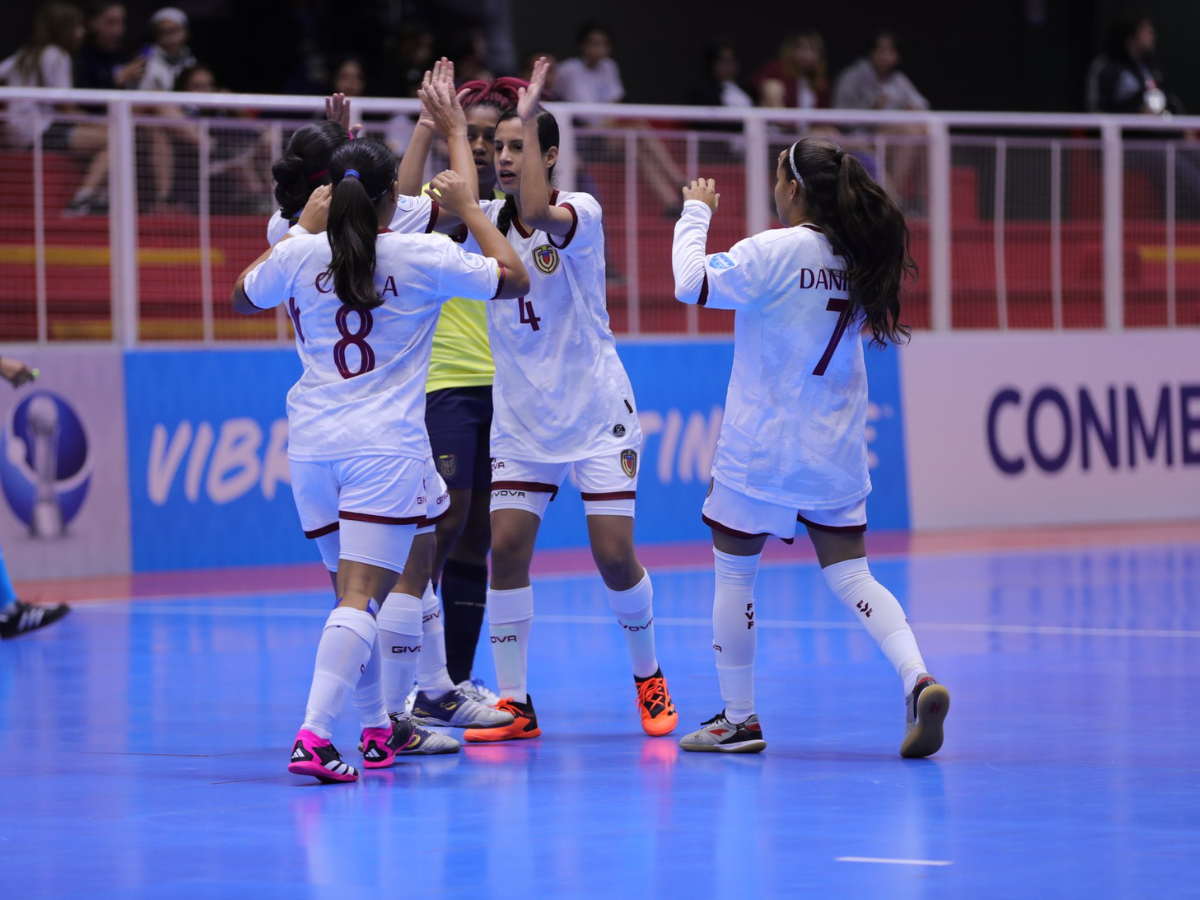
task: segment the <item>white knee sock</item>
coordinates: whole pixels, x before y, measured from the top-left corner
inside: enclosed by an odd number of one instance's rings
[[[716,585],[713,612],[714,649],[722,696],[728,721],[735,723],[745,722],[754,712],[754,669],[757,641],[757,631],[754,606],[754,588],[761,556],[736,556],[714,549]]]
[[[525,702],[527,698],[528,645],[533,615],[533,590],[531,586],[510,590],[496,590],[489,588],[487,596],[487,609],[491,641],[500,696],[513,698],[518,702]]]
[[[659,667],[656,657],[652,607],[653,589],[649,575],[647,571],[642,580],[632,588],[622,591],[606,589],[609,601],[624,632],[632,662],[634,675],[639,678],[646,678],[655,674]]]
[[[427,585],[422,598],[423,620],[423,647],[417,670],[417,688],[433,700],[439,700],[447,693],[456,689],[447,672],[443,612],[438,599],[431,585]]]
[[[385,728],[389,725],[382,683],[382,650],[380,638],[377,632],[370,657],[363,670],[354,694],[353,702],[359,716],[361,728]]]
[[[359,680],[363,669],[369,660],[378,630],[375,619],[367,612],[351,608],[338,607],[331,612],[325,625],[317,651],[314,673],[303,728],[308,730],[327,740],[331,738],[333,725]]]
[[[918,678],[926,669],[914,636],[901,607],[895,597],[872,576],[865,557],[836,563],[822,570],[830,588],[846,607],[850,609],[877,643],[902,679],[906,695],[911,692]]]
[[[383,691],[388,713],[403,713],[406,699],[412,688],[422,650],[422,601],[415,596],[399,593],[392,593],[388,597],[378,616],[382,648]]]

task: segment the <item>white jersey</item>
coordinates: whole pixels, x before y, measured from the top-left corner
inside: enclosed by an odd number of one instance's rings
[[[397,208],[389,227],[390,231],[402,234],[410,234],[433,233],[439,214],[439,205],[425,195],[415,197],[402,195],[397,198]],[[296,222],[283,218],[281,210],[276,209],[268,222],[267,235],[268,245],[272,247],[282,239]]]
[[[866,440],[867,384],[859,322],[847,317],[849,291],[844,262],[816,226],[804,225],[765,232],[739,242],[729,252],[704,256],[711,210],[701,201],[687,201],[674,235],[673,260],[677,299],[714,308],[735,310],[735,353],[724,418],[711,475],[718,481],[748,496],[799,509],[832,509],[857,501],[870,493]]]
[[[493,259],[468,253],[446,237],[384,233],[377,238],[375,284],[384,304],[372,310],[360,312],[342,304],[333,291],[333,277],[327,272],[332,253],[325,234],[294,236],[276,246],[269,257],[247,276],[243,285],[250,302],[264,310],[284,303],[296,331],[296,346],[304,366],[303,375],[288,394],[289,458],[298,461],[326,461],[378,454],[426,460],[431,454],[425,426],[425,383],[434,331],[442,302],[455,295],[481,300],[494,298],[502,284],[502,269]]]
[[[488,305],[488,329],[496,370],[493,389],[494,411],[491,438],[492,457],[541,462],[572,462],[640,446],[642,439],[632,387],[618,355],[607,312],[602,211],[591,194],[554,191],[550,202],[573,213],[575,223],[569,233],[559,238],[542,231],[526,232],[514,221],[507,235],[529,273],[531,285],[527,296]],[[495,224],[505,201],[489,200],[481,205]]]

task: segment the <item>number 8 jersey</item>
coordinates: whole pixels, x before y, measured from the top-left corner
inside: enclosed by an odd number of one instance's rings
[[[680,301],[736,311],[734,361],[712,476],[726,486],[753,498],[806,510],[835,509],[863,499],[871,490],[866,443],[867,383],[859,321],[850,321],[845,263],[816,226],[806,224],[768,231],[738,242],[728,253],[704,254],[711,209],[701,201],[688,200],[675,231],[673,253],[676,296]]]
[[[601,206],[590,194],[553,191],[550,203],[571,212],[575,223],[567,234],[558,238],[543,231],[528,232],[513,219],[507,238],[521,256],[532,282],[527,296],[488,305],[488,328],[496,369],[493,391],[494,415],[491,436],[491,455],[496,458],[543,462],[573,462],[632,447],[640,449],[642,439],[632,387],[617,353],[606,307],[605,256]],[[496,222],[505,201],[493,200],[481,203],[492,222]]]
[[[360,311],[344,305],[335,294],[332,276],[327,272],[332,253],[326,234],[294,236],[277,244],[269,257],[246,277],[243,288],[251,303],[264,310],[283,303],[295,329],[296,346],[305,370],[288,394],[289,458],[298,461],[325,461],[372,455],[426,459],[431,455],[424,421],[426,380],[434,330],[442,303],[453,295],[482,300],[493,299],[502,286],[503,270],[495,260],[465,251],[445,236],[383,232],[376,241],[375,287],[384,303],[373,310]]]

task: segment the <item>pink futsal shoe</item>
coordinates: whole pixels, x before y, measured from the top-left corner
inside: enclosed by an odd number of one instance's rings
[[[293,774],[313,776],[323,783],[349,783],[359,780],[359,771],[343,761],[339,753],[329,740],[324,739],[305,729],[301,729],[297,734],[288,768]]]
[[[376,728],[367,728],[362,731],[359,747],[363,755],[364,768],[373,769],[390,767],[394,764],[396,753],[408,745],[414,734],[413,724],[402,716],[391,716],[388,727]]]

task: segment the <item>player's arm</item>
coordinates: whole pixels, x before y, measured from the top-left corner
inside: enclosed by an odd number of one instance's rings
[[[453,82],[453,65],[444,57],[435,62],[432,70],[426,72],[417,96],[421,99],[421,109],[413,134],[401,160],[398,175],[399,193],[409,196],[419,196],[424,179],[424,169],[438,128],[430,109],[426,103],[425,95],[433,91],[435,85],[442,82],[448,69],[451,86]],[[470,152],[468,144],[467,153],[469,158]]]
[[[499,283],[493,299],[510,299],[523,296],[528,292],[530,284],[528,273],[515,249],[493,224],[481,207],[464,179],[453,171],[446,171],[435,177],[430,185],[429,192],[443,207],[461,219],[480,248],[481,254],[496,261],[500,268]]]
[[[521,173],[521,185],[518,199],[521,217],[527,227],[559,237],[568,236],[576,227],[576,215],[569,209],[551,205],[551,190],[541,156],[537,125],[537,114],[548,68],[547,61],[543,57],[535,63],[529,86],[519,90],[517,112],[523,127],[523,163]]]
[[[37,377],[37,370],[31,370],[24,362],[8,357],[0,357],[0,376],[12,384],[14,388],[19,387]]]
[[[727,253],[706,254],[706,244],[710,223],[720,201],[713,179],[697,179],[683,189],[684,205],[681,217],[675,228],[672,252],[672,265],[675,283],[675,296],[680,302],[724,309],[735,309],[751,305],[761,291],[755,290],[756,256],[749,242],[740,242]]]
[[[279,267],[270,265],[277,249],[293,237],[290,231],[276,244],[267,250],[244,270],[236,281],[230,300],[235,311],[244,314],[253,314],[278,305],[283,299],[280,293],[280,273],[275,270]],[[332,185],[322,185],[313,192],[300,216],[297,224],[310,234],[315,234],[325,231],[332,194]],[[247,288],[247,281],[252,282],[252,288]]]

